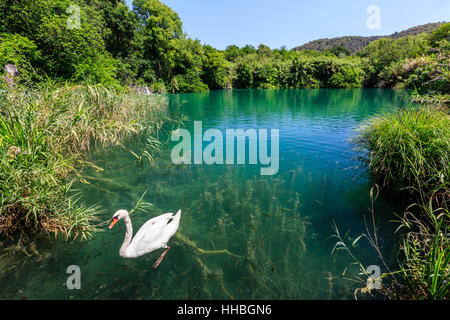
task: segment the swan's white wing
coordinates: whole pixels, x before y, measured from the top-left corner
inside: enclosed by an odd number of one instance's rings
[[[164,236],[164,228],[172,217],[172,213],[167,213],[160,216],[151,219],[144,224],[139,230],[134,237],[130,245],[130,249],[134,251],[138,256],[151,252],[158,249],[162,247],[164,243],[163,234]]]

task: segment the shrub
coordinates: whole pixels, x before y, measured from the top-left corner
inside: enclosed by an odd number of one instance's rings
[[[291,70],[290,68],[291,78],[290,83],[292,87],[297,88],[316,88],[320,87],[320,83],[314,76],[316,71],[315,67],[311,61],[298,58],[295,58],[292,63]]]
[[[201,81],[199,75],[194,72],[189,72],[188,74],[184,75],[179,75],[175,76],[175,81],[177,85],[176,88],[175,86],[177,92],[205,92],[209,91],[209,89],[207,85]]]
[[[447,24],[444,24],[440,27],[432,32],[427,38],[427,39],[429,43],[432,47],[437,47],[441,46],[446,42],[450,42],[450,23],[445,23]]]
[[[250,65],[246,63],[243,63],[237,66],[237,67],[235,84],[233,85],[237,88],[251,88],[253,85],[253,71]]]
[[[40,55],[35,43],[26,37],[16,34],[11,34],[5,33],[0,35],[0,65],[1,73],[3,73],[3,67],[7,64],[13,64],[17,66],[19,70],[19,79],[26,81],[30,81],[36,78],[37,74],[34,74],[34,66],[40,62]]]
[[[330,77],[328,81],[328,87],[335,88],[356,88],[361,87],[363,79],[363,75],[362,70],[355,67],[351,65],[344,65],[339,67],[339,71]]]
[[[115,78],[117,65],[117,61],[108,54],[104,54],[91,58],[89,57],[75,66],[74,81],[78,83],[83,82],[90,84],[100,84],[108,86],[115,85],[119,85],[119,82]]]
[[[450,117],[446,112],[431,108],[422,107],[418,109],[407,108],[389,114],[385,114],[370,121],[370,123],[362,129],[362,134],[355,140],[358,146],[369,153],[368,164],[375,182],[392,190],[398,190],[411,187],[417,190],[432,190],[442,183],[449,181],[450,149]]]

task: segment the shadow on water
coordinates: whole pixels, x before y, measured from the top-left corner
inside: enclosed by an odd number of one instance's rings
[[[131,216],[135,231],[151,216],[182,209],[180,229],[171,242],[171,250],[157,270],[150,268],[161,252],[154,252],[138,259],[128,260],[119,257],[118,252],[126,229],[121,222],[113,231],[105,228],[89,242],[67,243],[60,239],[47,239],[34,244],[34,253],[0,251],[0,298],[63,299],[352,299],[354,290],[360,285],[338,278],[351,261],[345,255],[330,255],[334,242],[331,238],[333,221],[356,238],[364,229],[364,215],[369,215],[371,185],[355,158],[349,139],[360,124],[371,116],[403,104],[407,95],[399,90],[235,90],[196,94],[169,95],[171,111],[186,115],[186,128],[192,132],[192,120],[203,121],[203,129],[276,128],[280,130],[280,170],[276,176],[259,176],[259,165],[173,165],[170,160],[171,143],[159,154],[154,166],[142,165],[127,151],[117,147],[92,153],[89,159],[105,170],[98,172],[89,169],[85,174],[89,184],[77,184],[86,204],[99,204],[105,210],[100,214],[100,221],[108,220],[117,209],[132,209],[140,196],[148,189],[145,200],[152,203],[151,214],[136,213]],[[387,222],[396,208],[380,199],[376,204],[377,221],[385,252],[390,255],[395,247],[392,224]],[[68,265],[79,265],[82,273],[82,289],[68,291],[66,284]],[[373,250],[362,242],[357,249],[366,264],[380,264]],[[127,149],[139,150],[144,147],[140,138],[127,144]]]

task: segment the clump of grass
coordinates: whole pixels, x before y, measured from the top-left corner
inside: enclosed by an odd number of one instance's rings
[[[439,108],[446,108],[450,107],[450,94],[441,94],[431,93],[433,94],[428,93],[422,94],[420,93],[416,90],[413,94],[412,102],[423,104],[426,105],[433,105]]]
[[[77,198],[69,195],[72,183],[77,178],[82,178],[81,168],[89,163],[83,161],[84,154],[94,146],[102,148],[114,144],[120,145],[126,138],[144,132],[153,134],[159,130],[162,122],[166,104],[162,96],[143,96],[120,89],[110,89],[103,86],[50,86],[46,85],[35,88],[18,88],[2,93],[0,99],[0,236],[12,236],[25,230],[43,230],[55,233],[61,233],[68,237],[89,237],[95,229],[92,223],[98,208],[85,206],[78,202]]]
[[[449,211],[450,193],[449,183],[450,145],[450,117],[445,108],[431,107],[421,107],[416,109],[406,109],[383,115],[374,119],[362,130],[362,134],[355,139],[358,148],[367,152],[366,162],[375,181],[381,184],[385,191],[409,190],[410,199],[413,203],[406,208],[404,214],[399,217],[399,226],[396,232],[402,232],[399,256],[399,267],[397,271],[383,274],[381,278],[390,281],[379,291],[389,298],[406,299],[448,299],[450,286],[449,264],[450,260],[450,215]],[[375,219],[371,220],[375,227],[372,235],[366,225],[367,233],[363,235],[376,250],[380,259],[384,262],[376,237]],[[372,218],[375,213],[372,205]],[[343,240],[338,244],[342,246]]]
[[[366,161],[376,183],[388,190],[396,191],[407,188],[412,188],[419,190],[430,191],[445,181],[449,181],[450,173],[449,167],[450,161],[450,116],[443,110],[427,107],[403,109],[372,119],[368,125],[362,128],[361,135],[354,140],[359,149],[369,152]]]
[[[399,297],[405,297],[409,299],[449,299],[450,279],[450,270],[449,266],[450,258],[450,214],[449,210],[450,192],[448,188],[433,192],[426,203],[416,203],[409,206],[401,219],[401,224],[399,229],[406,229],[401,246],[401,251],[403,258],[400,267],[400,272],[403,280],[401,284],[397,284],[393,291]]]

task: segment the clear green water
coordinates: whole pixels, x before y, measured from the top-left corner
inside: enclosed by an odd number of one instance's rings
[[[113,229],[96,233],[91,241],[71,243],[52,239],[40,241],[34,247],[38,254],[27,255],[20,252],[0,251],[0,298],[19,299],[320,299],[353,299],[353,292],[360,284],[338,278],[352,261],[344,254],[330,255],[335,240],[331,238],[333,219],[343,232],[349,229],[354,238],[364,231],[364,215],[368,215],[370,182],[365,172],[359,168],[349,138],[356,134],[355,129],[371,116],[404,105],[408,95],[403,91],[354,89],[350,90],[248,90],[220,91],[202,94],[169,95],[170,109],[178,115],[183,114],[190,120],[185,122],[186,128],[192,131],[192,120],[203,120],[203,129],[280,128],[280,170],[276,176],[259,176],[259,166],[241,165],[173,165],[170,160],[170,148],[175,144],[168,144],[157,159],[155,167],[141,166],[129,152],[117,147],[90,154],[90,160],[105,170],[101,172],[86,171],[90,185],[77,185],[84,201],[90,205],[99,204],[102,208],[101,221],[108,220],[117,209],[132,209],[139,198],[148,187],[145,200],[153,204],[150,215],[139,213],[131,216],[135,231],[149,218],[162,213],[183,210],[178,234],[184,238],[172,239],[170,251],[157,270],[151,268],[161,251],[151,253],[141,258],[130,260],[120,258],[118,253],[125,231],[124,223],[120,223]],[[395,206],[380,199],[376,202],[377,221],[384,251],[389,259],[394,251],[393,224],[387,223]],[[66,267],[77,264],[81,269],[81,290],[68,290],[65,285],[67,277]],[[381,265],[374,251],[362,240],[355,250],[364,263]],[[143,148],[142,138],[125,146],[137,152]],[[229,251],[212,254],[201,252],[196,249]]]

